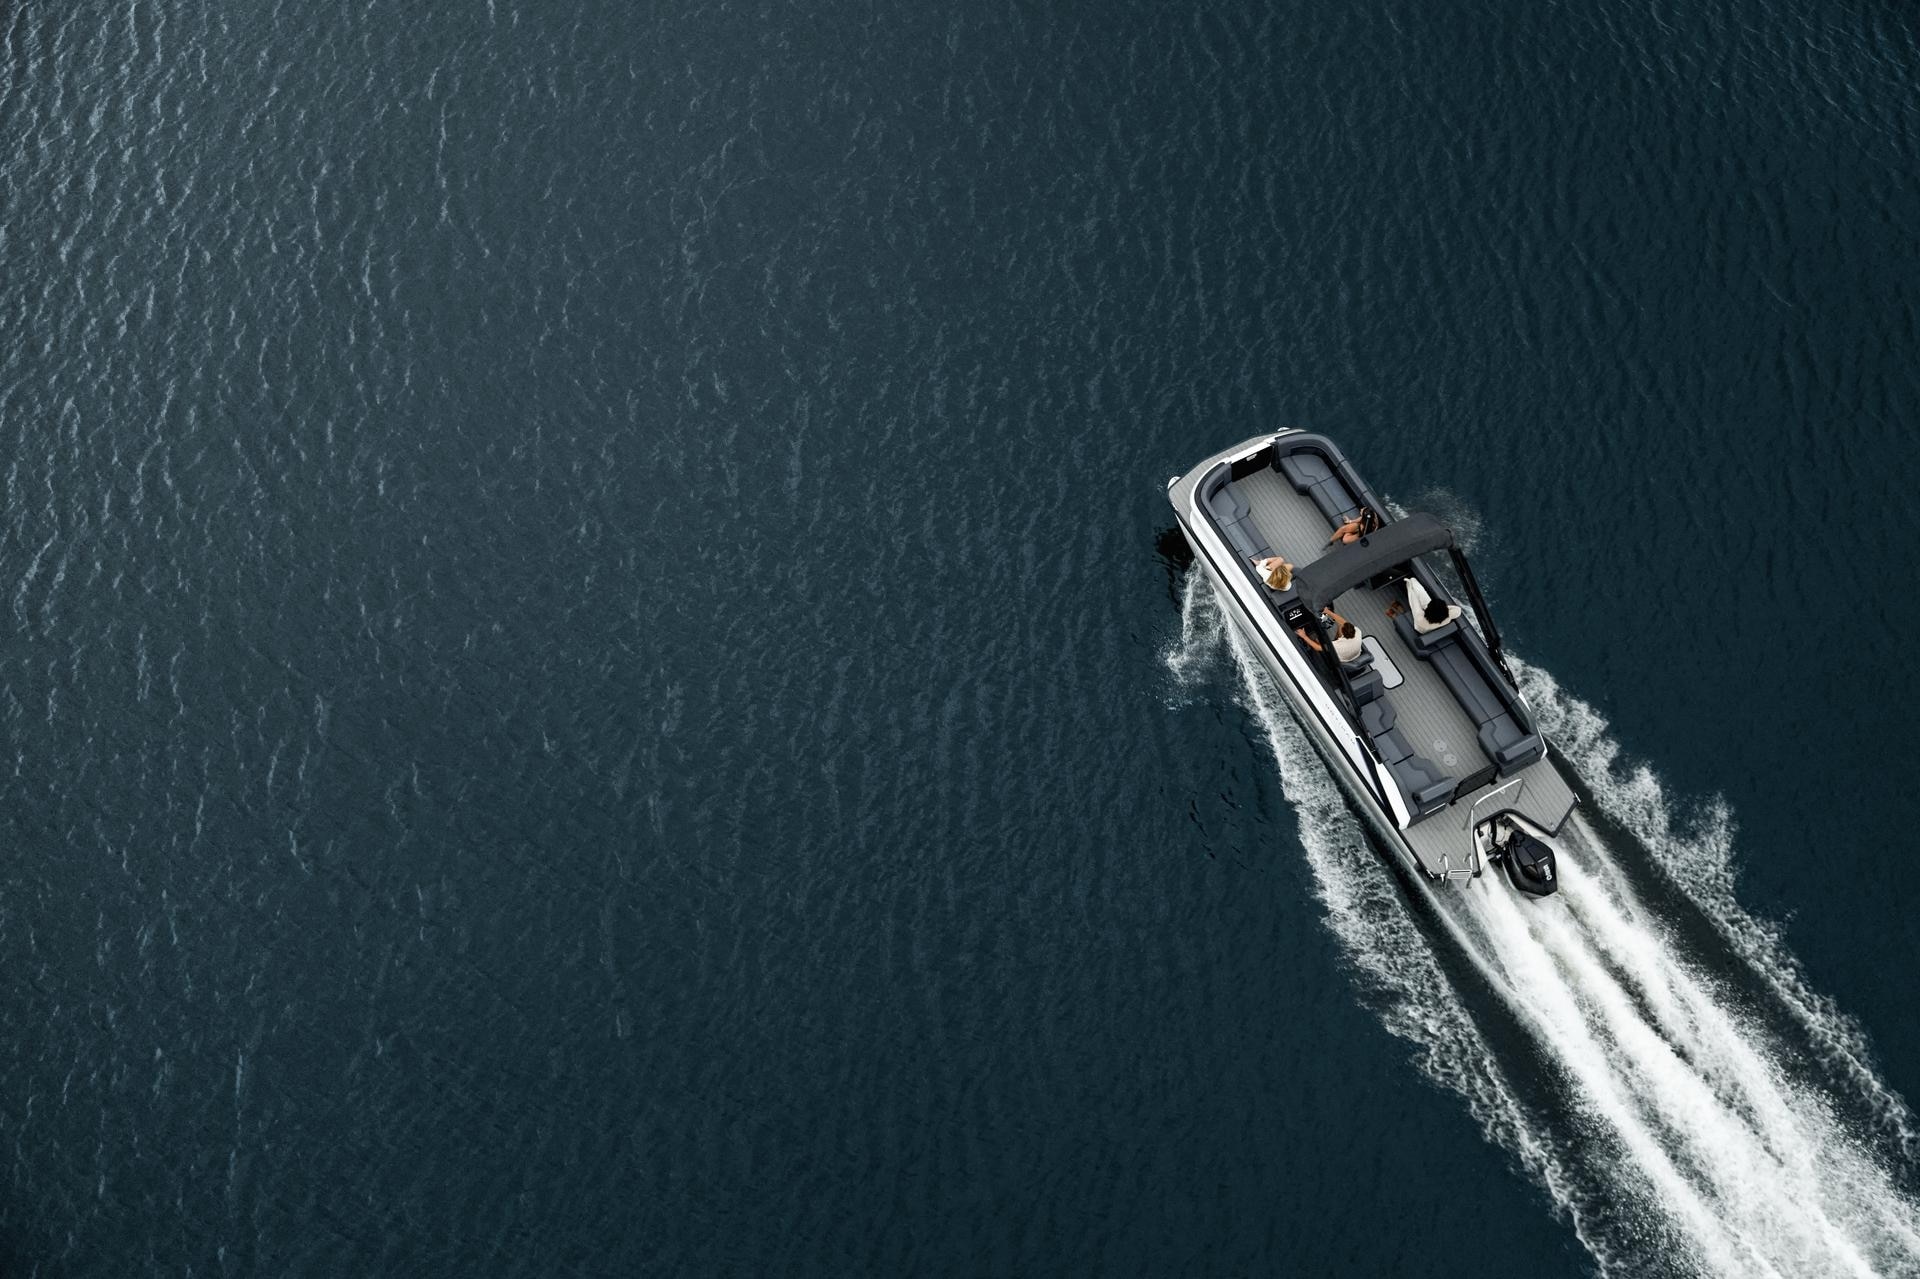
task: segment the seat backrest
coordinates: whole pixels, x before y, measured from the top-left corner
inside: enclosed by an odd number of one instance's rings
[[[1359,503],[1343,480],[1320,453],[1304,449],[1295,452],[1277,456],[1274,465],[1297,491],[1310,496],[1332,527],[1358,514]]]
[[[1247,562],[1271,555],[1272,551],[1251,515],[1250,506],[1230,481],[1228,468],[1224,464],[1202,481],[1205,505],[1238,556]]]
[[[1384,676],[1376,669],[1367,669],[1359,673],[1350,675],[1349,684],[1356,706],[1363,706],[1381,697],[1384,692]]]

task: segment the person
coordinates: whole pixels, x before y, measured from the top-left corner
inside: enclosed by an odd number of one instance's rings
[[[1405,580],[1409,607],[1415,630],[1421,634],[1429,633],[1456,620],[1461,614],[1460,606],[1431,598],[1417,578],[1410,576]]]
[[[1364,650],[1361,633],[1356,626],[1329,607],[1324,613],[1336,626],[1333,642],[1334,654],[1343,663],[1350,663],[1359,659]]]
[[[1294,566],[1283,558],[1276,556],[1270,556],[1253,560],[1257,574],[1266,585],[1273,589],[1283,591],[1291,589]]]
[[[1322,617],[1332,623],[1334,628],[1333,648],[1336,658],[1343,663],[1349,663],[1358,659],[1363,652],[1362,635],[1355,625],[1330,608],[1323,608]],[[1323,652],[1325,647],[1304,627],[1296,627],[1295,632],[1302,642],[1315,652]]]
[[[1379,525],[1378,520],[1369,507],[1362,507],[1357,515],[1343,522],[1333,531],[1328,540],[1329,546],[1335,542],[1350,544],[1378,529]]]

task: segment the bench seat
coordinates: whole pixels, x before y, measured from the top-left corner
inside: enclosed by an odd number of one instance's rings
[[[1244,563],[1272,555],[1272,550],[1252,518],[1249,504],[1234,488],[1231,483],[1222,481],[1206,498],[1207,509]]]
[[[1436,647],[1427,659],[1478,729],[1479,741],[1488,758],[1504,772],[1532,763],[1544,754],[1544,739],[1524,727],[1495,686],[1498,675],[1478,647],[1457,637]]]
[[[1297,491],[1309,496],[1329,521],[1329,527],[1334,527],[1359,514],[1360,505],[1342,479],[1335,473],[1325,457],[1317,453],[1303,451],[1276,457],[1275,466]]]
[[[1461,622],[1457,619],[1424,634],[1414,627],[1411,611],[1400,611],[1393,619],[1395,627],[1404,643],[1419,657],[1430,658],[1435,651],[1447,642],[1458,637]]]
[[[1404,734],[1396,728],[1397,715],[1391,703],[1382,695],[1377,695],[1360,706],[1362,726],[1378,753],[1414,807],[1421,813],[1431,812],[1449,800],[1456,786],[1456,780],[1443,772],[1429,760],[1414,753]]]
[[[1416,809],[1423,814],[1432,812],[1444,806],[1450,799],[1456,787],[1456,779],[1443,773],[1428,759],[1414,754],[1389,767]]]

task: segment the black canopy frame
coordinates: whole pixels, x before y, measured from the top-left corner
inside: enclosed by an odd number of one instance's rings
[[[1392,570],[1427,552],[1456,549],[1452,531],[1434,515],[1415,511],[1354,542],[1335,546],[1317,559],[1295,570],[1294,581],[1301,603],[1316,616],[1344,591]]]
[[[1301,614],[1295,625],[1311,626],[1326,642],[1324,651],[1335,687],[1347,688],[1347,682],[1337,662],[1331,660],[1331,644],[1320,615],[1342,592],[1407,565],[1422,554],[1444,550],[1450,555],[1491,657],[1511,683],[1516,683],[1503,658],[1501,641],[1474,574],[1448,526],[1430,513],[1412,512],[1353,542],[1336,546],[1316,560],[1296,570],[1293,581]]]

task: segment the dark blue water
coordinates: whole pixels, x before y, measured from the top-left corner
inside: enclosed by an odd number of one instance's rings
[[[1169,540],[1164,479],[1241,437],[1294,424],[1333,433],[1383,491],[1472,528],[1480,579],[1578,755],[1604,865],[1638,895],[1657,966],[1683,966],[1757,1053],[1806,1122],[1749,1118],[1767,1148],[1817,1181],[1834,1158],[1897,1220],[1920,1181],[1904,1097],[1918,1097],[1915,598],[1910,488],[1920,473],[1920,18],[1900,4],[910,7],[469,3],[219,6],[25,2],[0,6],[0,577],[10,634],[0,665],[6,775],[0,878],[0,1271],[18,1275],[1241,1274],[1915,1273],[1890,1218],[1753,1237],[1717,1254],[1595,1104],[1583,1060],[1513,1007],[1429,897],[1379,864],[1244,678]],[[1715,1147],[1675,1128],[1651,1138],[1688,1185],[1710,1181]],[[1683,1034],[1670,1069],[1720,1088],[1719,1067]],[[1500,1074],[1500,1091],[1447,1081],[1464,1061]],[[1761,1231],[1724,1192],[1728,1231]]]

